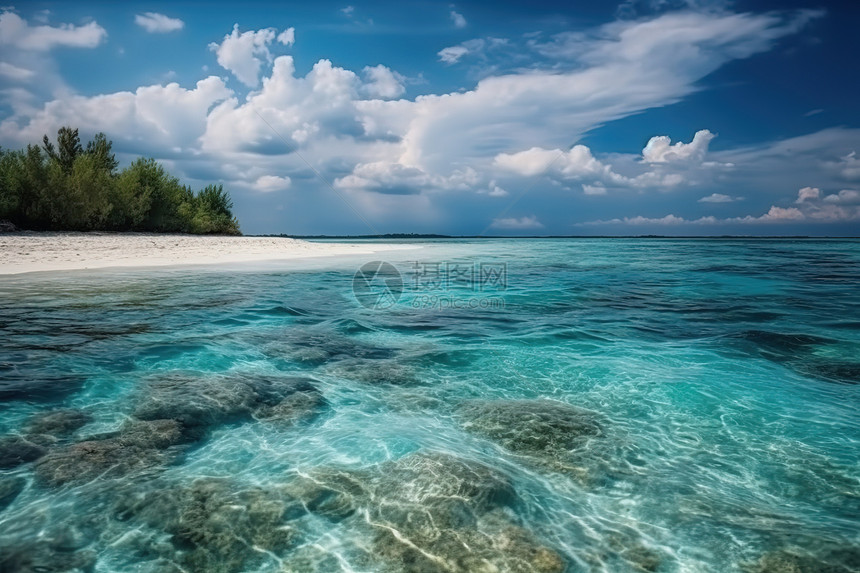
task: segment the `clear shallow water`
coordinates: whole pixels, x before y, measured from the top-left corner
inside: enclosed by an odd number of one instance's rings
[[[290,571],[855,571],[860,570],[860,242],[827,240],[610,240],[438,241],[417,250],[379,254],[403,273],[404,290],[394,307],[366,309],[353,296],[353,276],[362,259],[311,261],[290,272],[276,266],[222,270],[111,271],[4,277],[0,287],[0,487],[0,570],[181,571],[205,570]],[[414,261],[455,265],[507,264],[506,288],[475,289],[458,282],[442,290],[416,289]],[[38,415],[59,410],[66,413],[46,420]]]

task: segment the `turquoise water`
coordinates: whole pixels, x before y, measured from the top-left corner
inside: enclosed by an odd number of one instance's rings
[[[0,571],[475,571],[842,572],[860,569],[860,242],[850,240],[440,240],[369,257],[221,269],[102,271],[0,277]],[[388,308],[366,308],[353,295],[356,268],[374,258],[390,262],[403,276]],[[454,269],[476,271],[476,283],[453,280]],[[506,271],[501,280],[480,281],[482,268]],[[446,283],[433,285],[437,267]]]

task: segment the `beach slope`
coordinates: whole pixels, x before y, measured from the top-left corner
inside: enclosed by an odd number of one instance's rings
[[[288,238],[270,237],[213,236],[130,233],[26,233],[0,234],[0,275],[16,274],[39,271],[79,270],[115,267],[137,267],[233,263],[286,260],[314,257],[370,254],[376,252],[409,247],[402,245],[376,244],[318,243]]]

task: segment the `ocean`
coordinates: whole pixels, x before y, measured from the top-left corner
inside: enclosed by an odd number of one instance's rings
[[[860,241],[828,239],[653,239],[505,239],[413,241],[417,249],[289,263],[46,273],[0,277],[0,571],[503,571],[841,573],[860,568]]]

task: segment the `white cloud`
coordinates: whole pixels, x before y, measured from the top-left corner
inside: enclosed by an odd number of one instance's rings
[[[349,5],[340,10],[344,15],[348,16],[352,16],[355,10],[355,6]]]
[[[493,220],[491,227],[496,229],[511,230],[520,230],[539,229],[545,226],[540,222],[536,216],[532,215],[533,216],[525,216],[518,218],[511,217],[509,218],[497,218]]]
[[[803,218],[819,222],[837,222],[856,221],[860,220],[860,192],[853,190],[842,190],[835,194],[823,195],[819,189],[806,187],[799,190],[796,203],[802,211]]]
[[[860,221],[860,191],[844,190],[836,194],[823,196],[818,188],[805,187],[799,190],[796,201],[797,207],[782,207],[773,205],[763,214],[759,216],[750,215],[718,219],[712,216],[703,217],[696,219],[687,219],[670,214],[660,218],[652,218],[640,216],[593,221],[585,224],[592,225],[618,224],[639,225],[658,225],[745,224],[828,223],[839,223]]]
[[[292,27],[286,29],[277,36],[277,41],[282,44],[286,46],[292,46],[295,42],[295,29]]]
[[[808,187],[804,187],[799,190],[796,202],[799,204],[809,200],[814,201],[819,199],[821,195],[820,189],[816,188]]]
[[[240,33],[238,24],[234,24],[234,28],[230,34],[226,35],[221,43],[210,43],[208,48],[216,53],[218,64],[232,73],[241,82],[250,87],[256,87],[259,83],[260,72],[263,61],[272,62],[272,55],[269,49],[270,44],[276,39],[284,45],[291,45],[294,41],[294,29],[290,27],[278,36],[276,28],[268,28]]]
[[[606,187],[602,183],[598,183],[593,185],[583,184],[582,189],[584,194],[593,196],[606,195],[607,191]]]
[[[463,15],[451,9],[450,13],[450,17],[453,23],[456,28],[465,28],[467,25],[467,21]]]
[[[31,26],[19,16],[12,12],[3,12],[0,16],[0,45],[27,51],[47,51],[60,46],[66,47],[93,48],[99,45],[107,36],[107,31],[94,21],[80,26],[65,24],[55,27],[47,25]]]
[[[641,216],[637,216],[620,220],[627,224],[636,225],[649,224],[672,225],[696,222],[713,222],[713,218],[705,218],[695,221],[689,221],[681,217],[678,217],[672,214],[670,214],[660,218],[649,218]]]
[[[575,145],[567,152],[557,149],[546,149],[535,147],[528,150],[512,154],[502,153],[494,158],[494,166],[502,170],[530,177],[543,175],[558,176],[564,180],[583,182],[583,190],[587,195],[605,194],[607,187],[647,188],[671,189],[686,181],[681,174],[667,171],[647,171],[634,176],[625,176],[615,171],[612,166],[595,158],[590,149],[583,145]]]
[[[504,197],[509,195],[509,192],[496,184],[495,180],[491,180],[488,185],[488,189],[479,191],[479,193],[485,194],[492,197]]]
[[[707,152],[710,141],[715,137],[708,129],[697,131],[690,144],[679,142],[671,145],[671,139],[667,136],[657,136],[650,139],[642,151],[643,161],[651,163],[663,163],[681,161],[695,161],[702,162]]]
[[[367,82],[362,86],[366,93],[372,97],[384,99],[392,99],[401,96],[405,91],[403,76],[382,65],[378,65],[373,67],[366,67],[362,70]]]
[[[566,153],[557,149],[551,150],[535,147],[528,150],[513,154],[502,153],[495,157],[494,164],[499,168],[525,176],[541,175],[551,170],[559,172],[562,176],[568,179],[578,180],[587,179],[591,181],[599,181],[617,185],[625,185],[630,180],[612,171],[612,167],[596,159],[589,148],[583,145],[575,145]]]
[[[700,198],[697,202],[708,203],[727,203],[739,201],[743,200],[743,197],[737,196],[732,196],[724,194],[716,193]]]
[[[179,149],[194,145],[196,139],[205,131],[207,115],[214,104],[233,95],[220,78],[210,77],[199,81],[193,89],[182,88],[177,83],[140,87],[134,92],[119,92],[91,97],[73,96],[50,102],[41,110],[28,119],[11,117],[0,122],[0,139],[22,145],[40,140],[43,134],[56,132],[59,127],[65,125],[80,126],[91,133],[103,131],[119,142],[125,142],[148,154],[155,150]]]
[[[860,191],[854,190],[841,190],[836,194],[826,195],[822,200],[829,203],[848,204],[853,204],[860,203]]]
[[[254,188],[259,191],[265,193],[285,190],[289,188],[291,184],[291,178],[287,176],[282,177],[278,176],[265,175],[259,177],[254,184]]]
[[[794,207],[784,208],[772,206],[767,213],[759,217],[750,219],[749,217],[745,217],[739,220],[746,222],[774,222],[795,221],[804,220],[804,214],[798,209]]]
[[[448,64],[454,64],[460,61],[460,59],[467,55],[475,56],[486,65],[491,54],[498,54],[501,50],[510,46],[510,41],[503,38],[487,37],[471,39],[454,46],[446,47],[437,53],[441,62]]]
[[[264,79],[261,90],[250,94],[242,104],[233,98],[216,107],[209,116],[207,129],[201,141],[204,150],[224,152],[284,153],[307,142],[311,136],[317,141],[330,137],[339,137],[349,141],[349,134],[358,135],[364,131],[355,105],[363,86],[355,73],[332,65],[329,60],[319,60],[304,78],[295,77],[294,59],[290,56],[281,56],[275,59],[271,76]],[[286,146],[280,137],[288,139]]]
[[[135,23],[143,28],[150,33],[167,33],[183,29],[185,24],[181,19],[169,17],[163,14],[152,12],[145,12],[147,13],[135,15]]]
[[[441,61],[447,64],[455,64],[464,56],[469,53],[469,49],[461,44],[456,46],[446,47],[438,52],[438,55]]]
[[[390,194],[416,194],[426,190],[471,190],[478,182],[478,175],[473,169],[469,168],[458,170],[446,176],[431,174],[416,166],[393,162],[374,162],[370,163],[359,163],[350,175],[335,180],[334,184],[336,188],[370,190]]]
[[[843,178],[847,180],[860,180],[860,158],[856,157],[856,152],[852,151],[852,152],[843,157],[836,163],[832,164]]]
[[[0,62],[0,75],[12,80],[21,81],[25,81],[31,78],[35,75],[34,71],[23,68],[4,62]]]

